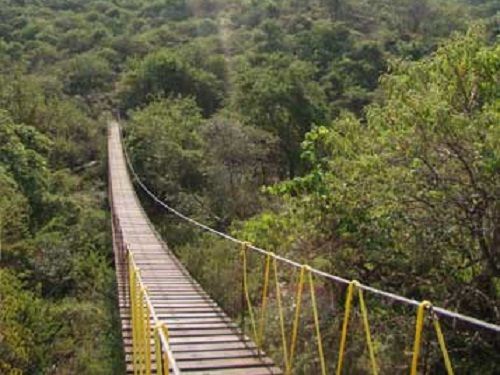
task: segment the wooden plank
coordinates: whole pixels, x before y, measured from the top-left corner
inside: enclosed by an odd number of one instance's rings
[[[177,355],[179,353],[193,352],[206,351],[224,350],[226,351],[242,349],[256,349],[256,345],[249,341],[238,341],[236,342],[213,342],[200,344],[188,343],[172,343],[171,345],[174,355]]]
[[[271,367],[255,367],[239,369],[231,368],[233,369],[213,369],[207,372],[206,370],[185,372],[190,375],[280,375],[284,373],[278,368],[269,366]]]
[[[206,351],[196,351],[190,352],[176,353],[175,357],[177,361],[197,360],[206,359],[214,359],[233,358],[237,358],[258,357],[258,351],[254,350],[247,349],[245,350],[228,350]]]
[[[213,328],[215,329],[193,330],[186,329],[184,330],[169,330],[169,338],[180,338],[184,337],[191,338],[197,338],[201,340],[206,336],[212,336],[237,335],[234,329],[228,328]],[[130,327],[126,327],[126,329],[122,331],[122,337],[131,337],[131,331]]]
[[[252,375],[281,374],[280,370],[274,366],[273,362],[262,353],[258,353],[254,343],[241,333],[238,327],[222,310],[217,304],[190,275],[161,239],[148,219],[137,198],[130,180],[122,150],[117,126],[113,124],[110,128],[109,144],[110,188],[112,207],[115,216],[114,225],[119,225],[119,228],[114,227],[114,245],[119,308],[127,365],[127,373],[132,373],[131,359],[131,327],[128,294],[128,266],[117,252],[116,240],[121,232],[121,241],[127,243],[128,249],[133,253],[135,262],[141,271],[141,279],[145,286],[156,316],[169,327],[170,337],[170,344],[177,362],[183,371],[189,374]],[[151,325],[156,324],[151,317]],[[155,368],[154,357],[151,362]],[[150,347],[154,349],[153,340]]]
[[[274,366],[273,362],[268,358],[243,357],[245,358],[234,358],[212,359],[204,359],[188,361],[182,361],[178,362],[179,369],[182,371],[187,370],[209,370],[216,369],[233,368],[241,368],[263,366]]]

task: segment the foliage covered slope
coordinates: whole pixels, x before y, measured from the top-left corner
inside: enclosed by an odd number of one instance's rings
[[[51,0],[0,0],[0,226],[2,250],[0,264],[0,373],[19,368],[28,374],[103,374],[124,372],[116,328],[111,250],[105,200],[104,112],[117,109],[126,121],[125,130],[132,160],[142,177],[158,195],[184,213],[272,250],[330,271],[419,299],[428,298],[437,304],[499,323],[499,183],[498,70],[498,2],[477,0]],[[205,236],[143,201],[158,227],[195,274],[232,315],[241,313],[238,256],[230,245]],[[402,372],[410,362],[402,350],[410,347],[411,312],[370,299],[369,304],[380,362],[384,373]],[[444,323],[457,373],[494,373],[500,349],[494,337]],[[335,363],[343,290],[335,285],[319,284],[323,329],[330,366]],[[353,336],[346,372],[363,374],[369,369],[361,336]],[[306,330],[298,360],[298,373],[318,372],[310,329]],[[266,349],[280,361],[277,320],[271,320]],[[427,373],[443,372],[436,346],[427,345]],[[253,297],[259,295],[261,263],[251,258]],[[280,277],[288,298],[295,284],[293,275],[284,271]]]

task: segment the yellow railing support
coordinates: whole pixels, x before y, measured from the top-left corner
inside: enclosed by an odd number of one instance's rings
[[[306,265],[306,269],[308,272],[312,307],[313,311],[313,315],[316,332],[318,351],[320,359],[321,371],[322,375],[326,375],[327,372],[323,349],[323,347],[320,329],[319,321],[319,317],[316,300],[314,284],[313,277],[310,267]]]
[[[143,293],[139,285],[136,286],[138,292],[137,295],[138,295],[136,303],[137,305],[137,322],[139,349],[139,372],[141,375],[144,374],[145,364],[145,358],[144,335],[144,318],[143,301],[142,303],[143,297]],[[136,270],[137,277],[140,277],[138,270]]]
[[[162,347],[160,335],[160,331],[162,324],[158,322],[155,326],[154,329],[154,338],[155,350],[156,370],[156,374],[159,375],[164,375],[163,368]]]
[[[288,360],[285,364],[285,370],[287,375],[291,374],[293,369],[293,365],[298,333],[298,328],[300,320],[300,313],[302,302],[303,287],[306,281],[305,274],[308,273],[308,277],[307,281],[309,282],[311,297],[311,302],[317,343],[318,353],[320,359],[321,373],[322,375],[326,375],[327,371],[324,355],[323,346],[319,321],[319,316],[316,299],[314,283],[313,277],[311,269],[308,265],[302,265],[299,274],[295,302],[295,313],[290,344],[290,352]],[[283,339],[283,343],[286,347],[286,339]]]
[[[136,286],[138,292],[137,295],[137,302],[136,300],[137,308],[137,324],[139,348],[139,374],[145,374],[145,351],[144,338],[145,334],[144,327],[144,320],[143,297],[143,292],[139,285]],[[138,270],[136,270],[136,274],[140,277]]]
[[[358,288],[358,293],[359,297],[360,307],[362,315],[365,332],[366,339],[369,353],[371,366],[373,375],[378,375],[378,368],[375,356],[375,352],[371,336],[370,328],[366,306],[363,295],[363,290]]]
[[[302,295],[304,282],[305,266],[300,267],[299,280],[297,287],[296,296],[296,305],[294,321],[292,329],[292,333],[290,345],[289,364],[289,375],[293,367],[293,363],[296,346],[297,336],[298,332],[298,328],[300,317],[300,313],[302,301]]]
[[[163,354],[163,363],[164,375],[168,375],[170,370],[170,364],[168,355],[166,349]],[[164,335],[167,342],[168,344],[169,340],[169,333],[167,325],[164,323],[163,322],[161,329]]]
[[[132,256],[129,252],[128,260],[129,282],[130,304],[130,308],[131,320],[130,320],[132,336],[132,365],[134,372],[134,374],[138,374],[138,353],[137,336],[137,332],[136,319],[137,321],[136,312],[136,282],[135,278],[136,276],[132,258]]]
[[[420,353],[421,345],[421,340],[424,323],[425,314],[425,310],[431,306],[431,303],[428,301],[424,301],[420,303],[417,312],[415,331],[415,335],[413,349],[413,353],[411,369],[410,375],[417,375],[418,361]]]
[[[143,371],[143,347],[142,333],[141,319],[142,321],[141,312],[141,308],[140,304],[141,294],[140,289],[135,285],[137,295],[135,303],[136,307],[136,327],[137,333],[138,355],[138,374],[142,375]],[[136,276],[137,278],[137,273]]]
[[[247,252],[249,243],[243,242],[241,249],[241,253],[243,268],[243,290],[248,310],[249,315],[251,322],[254,339],[257,343],[258,338],[256,324],[254,315],[253,308],[250,297],[249,289],[248,285],[247,264]]]
[[[128,271],[129,295],[131,320],[130,318],[132,337],[132,364],[134,375],[153,375],[153,360],[155,360],[157,365],[155,373],[158,375],[166,375],[170,374],[171,367],[175,374],[180,373],[173,360],[171,364],[168,329],[166,324],[159,321],[154,311],[150,301],[147,288],[144,284],[141,277],[140,270],[135,262],[132,252],[128,251],[127,255],[128,263],[127,269]],[[154,354],[151,346],[153,340]]]
[[[445,341],[444,336],[441,329],[437,315],[432,311],[431,310],[433,323],[435,329],[439,344],[443,357],[443,358],[448,375],[454,375],[454,372],[449,355]]]
[[[289,361],[288,355],[286,334],[285,327],[284,312],[283,312],[281,296],[281,288],[279,283],[279,279],[276,259],[273,253],[269,254],[273,257],[273,269],[275,277],[274,278],[275,280],[276,296],[278,307],[280,326],[282,340],[283,354],[285,369],[285,373],[288,374],[291,372],[291,367]]]
[[[259,329],[257,341],[256,343],[259,348],[262,345],[265,326],[265,320],[267,304],[267,299],[269,282],[271,255],[269,252],[266,256],[265,262],[264,277],[264,281],[262,293],[261,314],[260,313]]]
[[[140,281],[140,271],[135,265],[132,254],[128,254],[129,289],[132,341],[132,363],[134,374],[139,375],[152,375],[151,333],[151,313],[147,301],[147,290],[142,285]]]
[[[346,299],[345,304],[345,308],[343,324],[342,328],[340,345],[339,350],[339,356],[337,364],[336,374],[339,375],[342,373],[343,361],[347,336],[349,319],[350,317],[350,312],[352,303],[352,299],[354,290],[354,284],[351,282],[348,287]]]
[[[141,300],[142,307],[144,312],[143,318],[144,326],[143,333],[144,331],[145,359],[144,357],[145,363],[145,369],[146,375],[151,375],[152,373],[151,360],[152,362],[151,349],[151,333],[150,316],[150,312],[146,300],[147,289],[145,287],[142,291],[143,297]]]
[[[341,375],[343,367],[343,363],[346,345],[347,342],[348,326],[350,318],[350,314],[352,307],[352,300],[356,291],[358,292],[360,307],[368,350],[370,359],[370,365],[372,370],[372,374],[377,375],[378,373],[378,368],[375,357],[375,352],[371,336],[367,310],[363,295],[363,291],[359,287],[359,282],[353,279],[348,286],[345,304],[345,309],[339,351],[339,356],[337,364],[336,374]]]
[[[169,337],[168,329],[165,323],[157,322],[154,329],[155,343],[155,349],[156,367],[157,365],[156,372],[157,375],[168,375],[170,370],[169,361],[168,355],[166,351],[162,351],[162,342],[160,336],[162,332],[168,343]]]
[[[437,315],[432,310],[432,304],[428,301],[424,301],[420,303],[417,312],[415,330],[415,334],[411,370],[410,375],[417,375],[418,363],[420,354],[422,333],[423,332],[425,317],[425,310],[431,310],[431,316],[440,348],[448,375],[453,375],[454,373],[447,349],[443,333],[442,332]]]

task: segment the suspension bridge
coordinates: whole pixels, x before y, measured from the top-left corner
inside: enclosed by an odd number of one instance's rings
[[[123,146],[120,125],[113,120],[109,125],[108,141],[109,195],[112,217],[112,229],[122,333],[128,374],[222,374],[242,375],[293,374],[297,347],[303,295],[308,289],[311,301],[313,327],[319,374],[326,375],[328,371],[322,339],[315,293],[314,278],[321,277],[345,285],[347,289],[337,362],[335,366],[337,375],[342,374],[350,319],[356,300],[359,307],[366,344],[369,365],[372,375],[380,372],[371,336],[369,319],[363,292],[369,293],[404,304],[415,307],[416,313],[412,356],[408,366],[411,375],[419,374],[419,360],[425,317],[430,316],[447,374],[453,374],[453,367],[439,321],[442,317],[461,321],[478,328],[500,334],[500,326],[434,306],[430,302],[413,300],[317,270],[246,243],[195,221],[159,200],[137,176]],[[135,179],[140,188],[156,202],[172,213],[195,226],[236,243],[241,247],[242,273],[242,296],[251,325],[248,335],[231,319],[191,276],[154,229],[136,195],[131,177]],[[265,311],[270,290],[273,286],[277,303],[283,363],[276,364],[262,350],[265,315],[256,316],[248,290],[247,271],[247,254],[251,251],[263,256],[265,261],[262,292],[261,311]],[[277,263],[284,263],[299,270],[295,298],[293,320],[289,325],[284,318]]]

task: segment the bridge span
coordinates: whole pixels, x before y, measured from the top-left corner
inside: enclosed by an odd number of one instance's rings
[[[160,237],[149,220],[136,195],[127,168],[126,159],[123,150],[119,125],[115,122],[110,122],[108,138],[109,194],[113,228],[113,243],[116,265],[120,314],[127,367],[127,373],[150,374],[186,373],[191,375],[210,374],[240,374],[255,375],[282,374],[281,370],[270,359],[257,349],[255,344],[250,340],[191,276]]]
[[[426,319],[431,322],[446,374],[454,375],[452,361],[439,320],[446,319],[448,329],[456,330],[458,322],[478,331],[486,330],[493,334],[500,335],[500,326],[436,306],[427,300],[419,301],[322,271],[255,246],[209,227],[177,211],[152,193],[137,175],[124,150],[118,123],[112,122],[109,126],[108,148],[109,168],[109,194],[112,216],[114,249],[123,337],[127,363],[127,372],[141,375],[160,374],[245,374],[252,375],[283,374],[282,370],[254,344],[191,276],[159,236],[150,222],[137,197],[127,167],[140,188],[163,208],[190,224],[241,246],[242,301],[252,324],[252,337],[262,345],[265,322],[266,301],[274,278],[276,313],[279,319],[284,372],[288,375],[295,373],[294,360],[296,356],[299,325],[304,324],[301,314],[304,293],[308,294],[311,317],[308,336],[302,339],[305,346],[316,347],[317,357],[314,361],[314,373],[326,375],[335,367],[337,375],[342,374],[353,307],[356,299],[366,342],[366,353],[372,374],[379,375],[380,364],[371,334],[368,309],[363,296],[365,292],[382,299],[414,308],[416,312],[412,349],[405,347],[402,352],[411,352],[411,362],[407,365],[410,375],[417,375],[422,361],[421,351]],[[339,344],[337,353],[332,353],[331,343],[326,350],[322,338],[319,309],[317,303],[315,277],[344,286],[345,296],[342,325],[338,330]],[[247,251],[259,254],[265,262],[262,282],[261,319],[256,321],[247,281]],[[288,302],[293,311],[293,322],[286,322],[280,288],[278,262],[294,269],[297,277],[296,292]],[[316,344],[310,345],[307,340],[314,336]]]

